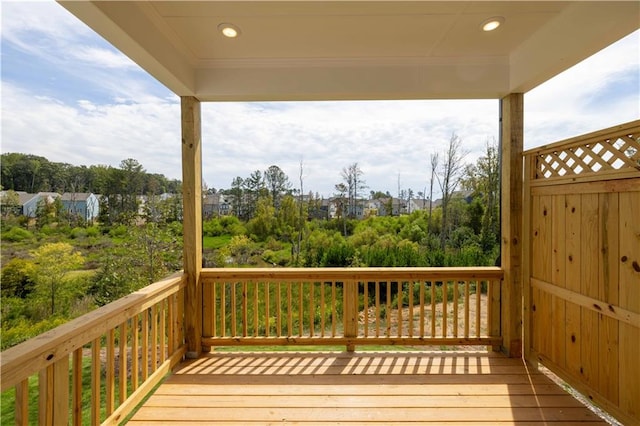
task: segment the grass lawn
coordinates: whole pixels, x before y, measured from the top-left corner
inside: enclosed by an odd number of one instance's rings
[[[224,235],[222,236],[217,236],[213,237],[209,236],[203,236],[203,248],[208,249],[212,249],[212,250],[221,248],[227,245],[231,241],[232,235]]]

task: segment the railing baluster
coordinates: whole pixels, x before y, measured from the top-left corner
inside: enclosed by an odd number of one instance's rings
[[[268,281],[263,284],[264,288],[265,310],[265,337],[270,337],[270,284]]]
[[[408,336],[413,338],[414,330],[414,294],[413,296],[414,283],[407,282],[409,294],[408,292],[408,304],[409,302],[408,313],[409,316],[408,321]]]
[[[223,337],[227,336],[226,329],[226,291],[230,284],[228,283],[221,283],[220,305],[220,323],[221,321],[220,335]]]
[[[481,335],[481,294],[482,282],[478,280],[476,282],[476,337],[480,337]]]
[[[118,374],[118,388],[119,404],[122,404],[126,398],[127,388],[127,326],[127,322],[125,321],[118,327],[118,342],[119,350],[118,348],[119,369]]]
[[[259,293],[259,283],[257,282],[253,282],[254,292],[254,313],[253,336],[257,338],[259,331],[259,297],[258,291]]]
[[[242,284],[241,314],[242,330],[242,336],[247,338],[248,332],[248,283],[245,281],[243,281]]]
[[[465,318],[464,323],[464,337],[469,339],[469,334],[470,326],[469,328],[470,314],[470,283],[467,279],[464,283],[465,287],[465,294],[464,296],[465,300],[464,302],[465,306],[465,310],[464,314]]]
[[[92,426],[100,425],[101,421],[100,415],[101,403],[101,343],[100,338],[96,338],[92,343],[91,352],[91,422]]]
[[[160,364],[164,363],[166,359],[167,355],[166,334],[166,323],[167,319],[166,306],[166,301],[162,300],[159,304],[159,335],[160,339],[159,346]]]
[[[292,336],[292,287],[292,282],[288,282],[286,283],[287,287],[287,336],[290,337]]]
[[[15,413],[15,422],[17,426],[25,425],[25,426],[29,424],[29,380],[28,378],[18,383],[15,387],[15,406],[16,404]]]
[[[304,318],[303,295],[303,282],[298,282],[298,311],[299,333],[298,332],[299,337],[303,337]]]
[[[69,356],[63,356],[62,358],[53,364],[53,384],[52,393],[47,398],[53,399],[52,410],[53,408],[53,426],[68,426],[69,420]]]
[[[279,337],[283,336],[282,335],[282,326],[281,293],[281,284],[279,281],[277,284],[276,302],[277,308],[276,306],[277,314],[276,322],[277,328],[276,332],[277,331],[276,335]]]
[[[141,359],[142,369],[142,375],[143,381],[147,380],[149,376],[149,364],[150,360],[149,345],[149,318],[150,310],[148,309],[142,312],[142,355]]]
[[[375,312],[376,318],[375,316],[376,330],[376,337],[380,337],[380,329],[381,315],[380,292],[380,282],[376,280],[375,285]]]
[[[397,285],[397,299],[396,303],[397,309],[397,336],[402,338],[403,332],[403,290],[404,292],[403,286],[403,282],[398,280]]]
[[[315,316],[316,308],[314,304],[314,299],[313,295],[315,288],[314,282],[310,282],[306,284],[309,286],[309,337],[313,337],[315,334],[314,327],[313,327],[315,320]]]
[[[369,336],[368,329],[368,324],[369,320],[368,313],[369,308],[368,301],[368,282],[364,280],[363,285],[364,286],[363,291],[364,295],[363,296],[363,329],[364,337],[368,337]]]
[[[435,339],[436,335],[436,284],[435,280],[430,282],[431,290],[431,333],[430,337]]]
[[[332,317],[332,332],[331,337],[335,337],[336,335],[336,325],[337,321],[336,304],[336,282],[332,280],[331,295]]]
[[[386,285],[386,307],[385,311],[386,331],[386,337],[391,337],[391,290],[392,282],[387,280]]]
[[[73,391],[72,404],[72,417],[73,425],[82,425],[82,398],[83,390],[82,386],[83,378],[83,351],[82,347],[77,349],[73,352],[72,365],[72,387]]]
[[[325,282],[323,281],[319,283],[320,287],[320,294],[321,302],[320,300],[321,305],[320,309],[321,323],[321,337],[325,337],[325,331],[326,323],[325,318],[326,314],[325,291],[326,291],[325,286]]]
[[[38,410],[39,419],[38,424],[44,426],[53,425],[53,376],[54,372],[53,365],[50,365],[39,372],[38,384],[39,390],[38,400],[39,404],[39,412]]]
[[[441,289],[442,291],[442,337],[447,337],[447,321],[448,299],[448,287],[447,285],[448,283],[446,279],[442,281]]]
[[[236,281],[231,284],[231,301],[230,305],[231,325],[231,337],[237,337],[236,328],[236,317],[237,313],[236,298]]]
[[[453,337],[458,337],[458,293],[459,293],[458,289],[459,285],[458,281],[454,281],[453,284]]]
[[[153,304],[151,312],[152,312],[151,325],[151,369],[151,373],[155,372],[157,368],[158,364],[157,359],[158,361],[158,312],[157,305]]]
[[[139,331],[140,323],[139,319],[140,315],[139,314],[132,317],[131,330],[131,381],[132,391],[134,391],[138,388],[139,384],[139,343],[140,335]],[[172,309],[173,304],[169,305]],[[170,314],[173,312],[171,309]]]
[[[424,337],[425,335],[425,282],[419,282],[420,288],[419,296],[420,304],[419,312],[420,322],[419,337]]]
[[[107,358],[106,359],[106,375],[105,379],[106,389],[106,412],[107,416],[113,412],[115,405],[115,333],[115,329],[110,329],[107,334],[106,349]]]

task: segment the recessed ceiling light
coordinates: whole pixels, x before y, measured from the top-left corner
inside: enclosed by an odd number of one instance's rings
[[[236,26],[232,24],[227,23],[223,23],[219,25],[218,26],[218,30],[226,37],[231,38],[235,38],[239,36],[240,34],[240,29]]]
[[[505,20],[505,18],[501,16],[496,16],[488,19],[482,22],[481,27],[483,31],[487,32],[492,31],[498,28]]]

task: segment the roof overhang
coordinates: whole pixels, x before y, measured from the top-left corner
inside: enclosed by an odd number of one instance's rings
[[[459,99],[500,98],[510,93],[526,92],[632,32],[640,27],[640,1],[531,1],[407,1],[278,1],[59,1],[62,5],[178,95],[195,97],[203,101],[414,99]],[[483,32],[480,27],[483,21],[492,16],[504,17],[504,24],[493,32]],[[236,39],[224,38],[218,28],[220,23],[232,23],[242,31]]]

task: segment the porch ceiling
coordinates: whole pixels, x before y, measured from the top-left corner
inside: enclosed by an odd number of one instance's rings
[[[62,5],[180,96],[194,96],[203,101],[234,100],[416,99],[471,98],[498,98],[514,92],[526,92],[640,27],[640,3],[635,1],[535,2],[479,1],[352,1],[319,2],[315,1],[159,1],[60,1]],[[494,32],[484,33],[480,27],[483,20],[495,16],[505,17],[505,23]],[[220,23],[232,23],[240,29],[241,35],[234,39],[224,38],[218,30]]]

